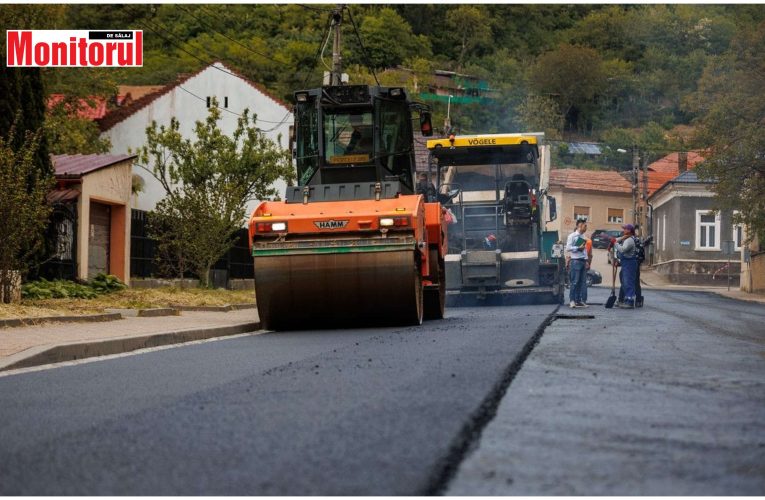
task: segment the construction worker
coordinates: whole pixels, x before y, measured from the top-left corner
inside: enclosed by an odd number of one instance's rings
[[[637,258],[637,247],[634,234],[635,230],[633,224],[626,224],[622,227],[623,231],[623,235],[616,239],[612,239],[612,243],[622,268],[620,277],[624,291],[624,300],[619,306],[623,308],[629,308],[631,309],[635,307],[637,270],[638,263]]]
[[[425,196],[425,202],[435,202],[437,197],[437,192],[433,184],[428,181],[428,176],[425,172],[421,172],[418,176],[418,180],[416,188],[416,193]]]
[[[587,305],[588,296],[588,292],[587,277],[588,273],[591,268],[593,258],[593,254],[592,239],[588,237],[585,244],[585,249],[587,256],[587,260],[585,274],[585,279],[584,286],[582,292],[582,300],[583,304]]]
[[[567,239],[566,248],[570,258],[569,268],[570,286],[569,298],[571,308],[580,307],[588,307],[584,301],[583,291],[586,287],[587,261],[587,254],[585,249],[586,241],[584,234],[587,229],[586,219],[578,219],[575,231],[570,234]]]

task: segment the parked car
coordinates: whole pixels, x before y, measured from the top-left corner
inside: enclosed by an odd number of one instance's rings
[[[589,269],[587,272],[586,282],[588,287],[590,287],[593,285],[602,283],[602,275],[597,271],[593,269]],[[565,284],[566,288],[570,288],[569,275],[570,274],[566,273],[566,280]]]
[[[597,270],[589,269],[587,273],[587,277],[586,279],[588,288],[593,285],[602,283],[602,275]]]
[[[620,230],[609,230],[600,229],[593,231],[591,238],[593,244],[593,248],[599,248],[603,249],[607,248],[611,238],[616,238],[622,235],[624,233]]]

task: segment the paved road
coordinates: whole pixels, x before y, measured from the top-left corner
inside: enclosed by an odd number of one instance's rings
[[[449,310],[446,320],[425,323],[423,327],[281,333],[249,336],[0,378],[0,495],[309,495],[379,495],[431,493],[441,488],[477,429],[490,417],[515,361],[556,306]]]
[[[765,495],[765,306],[728,299],[704,293],[646,291],[646,308],[634,310],[605,309],[601,306],[572,312],[577,315],[592,315],[593,319],[557,319],[550,325],[510,386],[492,422],[485,428],[473,453],[463,462],[446,492],[455,495]],[[592,289],[589,296],[590,302],[605,302],[607,291]],[[561,309],[561,314],[572,314],[570,309]]]

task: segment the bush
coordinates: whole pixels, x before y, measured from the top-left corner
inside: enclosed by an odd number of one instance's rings
[[[127,287],[120,279],[112,275],[106,275],[102,273],[98,275],[88,284],[82,284],[71,281],[63,280],[58,280],[50,281],[43,279],[27,283],[22,286],[22,298],[34,300],[41,299],[64,299],[68,298],[79,299],[91,299],[95,298],[99,295],[121,290]]]
[[[103,273],[99,273],[90,283],[90,285],[97,293],[108,293],[125,289],[127,285],[114,275],[107,275]]]

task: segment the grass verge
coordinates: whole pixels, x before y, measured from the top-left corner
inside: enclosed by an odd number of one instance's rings
[[[0,304],[0,319],[96,314],[101,313],[108,308],[119,308],[142,309],[173,306],[220,306],[230,304],[253,303],[255,299],[253,290],[235,291],[216,289],[184,288],[167,287],[151,289],[128,289],[98,296],[93,299],[24,299],[20,304]]]

